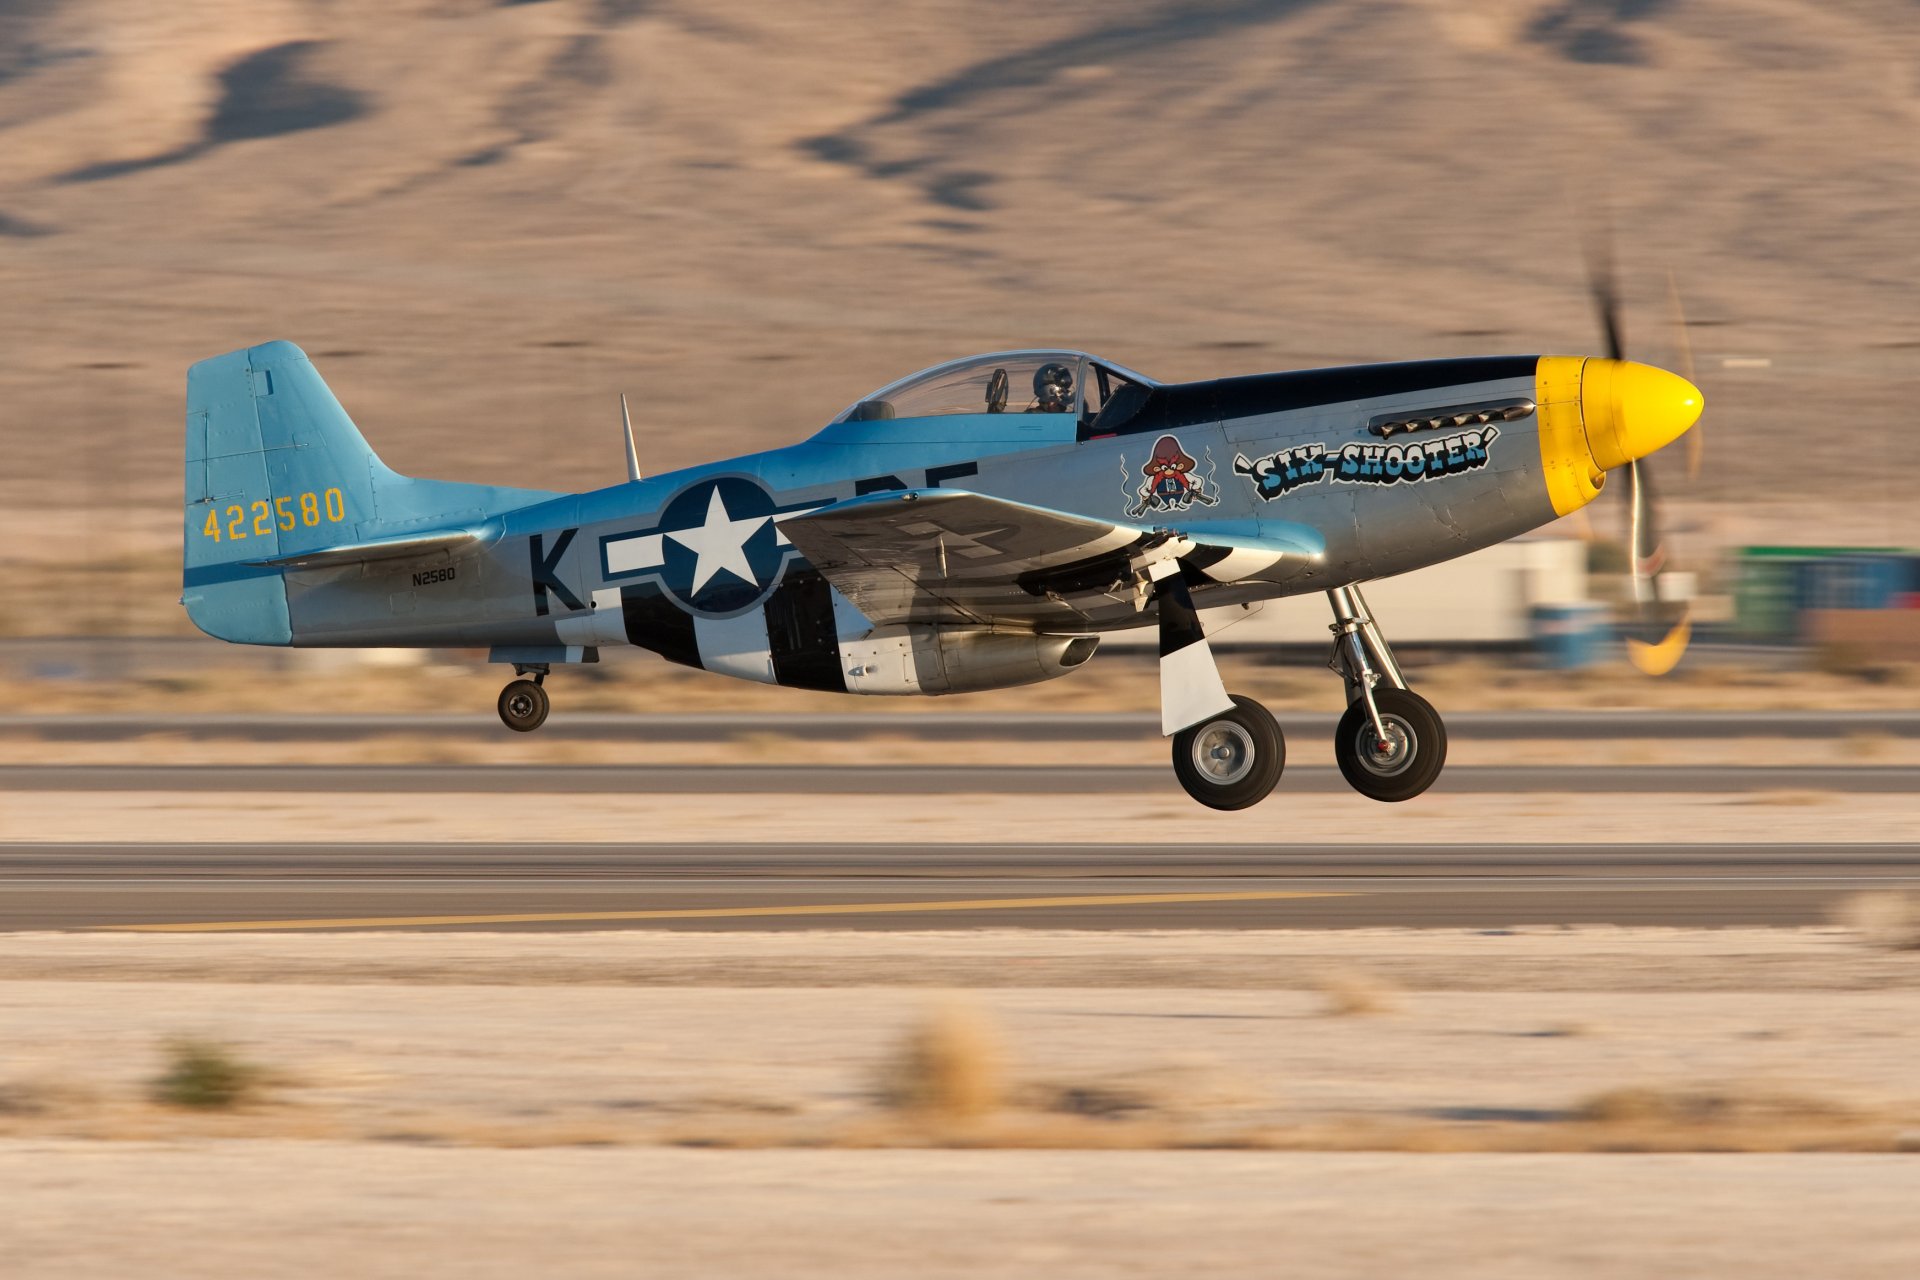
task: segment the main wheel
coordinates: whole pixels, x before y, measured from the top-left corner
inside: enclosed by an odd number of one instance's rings
[[[1425,792],[1440,775],[1446,759],[1447,737],[1441,717],[1425,699],[1410,691],[1381,687],[1373,692],[1388,741],[1381,743],[1363,698],[1353,702],[1339,722],[1334,743],[1338,766],[1349,784],[1364,796],[1383,802],[1401,802]]]
[[[521,732],[530,732],[541,726],[549,715],[550,701],[543,687],[530,680],[516,679],[502,690],[497,705],[500,718],[508,728]]]
[[[1236,810],[1252,806],[1270,794],[1280,779],[1285,761],[1284,737],[1276,720],[1260,703],[1248,697],[1232,695],[1233,709],[1176,733],[1172,740],[1172,761],[1177,778],[1189,795],[1204,805],[1221,810]]]

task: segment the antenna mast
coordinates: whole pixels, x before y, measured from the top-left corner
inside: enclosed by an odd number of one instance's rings
[[[642,479],[627,400],[624,392],[621,396],[621,404],[628,476],[629,482],[636,482]]]

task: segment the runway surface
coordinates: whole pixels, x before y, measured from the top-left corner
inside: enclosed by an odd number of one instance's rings
[[[816,740],[902,735],[930,741],[1017,739],[1025,741],[1077,741],[1159,736],[1158,716],[1132,713],[1038,714],[975,712],[776,714],[719,713],[642,715],[567,711],[563,703],[538,733],[542,741],[724,741],[750,734]],[[1858,735],[1920,737],[1920,712],[1723,712],[1577,711],[1449,712],[1442,708],[1451,738],[1490,740],[1546,739],[1575,740],[1770,737],[1834,739]],[[252,714],[144,715],[89,714],[0,716],[0,734],[28,734],[54,741],[119,741],[155,735],[266,741],[340,741],[382,736],[418,736],[464,740],[496,739],[509,735],[493,714],[443,715],[274,715]],[[1286,712],[1280,717],[1288,735],[1330,738],[1338,716],[1321,712]]]
[[[1158,766],[842,765],[229,765],[114,765],[0,765],[0,792],[188,792],[903,795],[907,794],[1181,794],[1169,767]],[[1585,766],[1451,766],[1435,786],[1435,793],[1635,793],[1722,794],[1799,790],[1870,794],[1910,794],[1920,790],[1920,766]],[[1345,794],[1348,786],[1332,766],[1294,766],[1285,770],[1279,795]]]
[[[1007,926],[1064,929],[1447,927],[1477,928],[1584,923],[1681,926],[1820,924],[1842,897],[1867,890],[1920,887],[1920,844],[1644,845],[841,845],[425,845],[397,844],[284,845],[35,844],[0,847],[0,930],[135,928],[181,931],[401,928],[908,929]]]

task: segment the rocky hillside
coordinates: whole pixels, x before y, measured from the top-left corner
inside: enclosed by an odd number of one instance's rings
[[[1906,0],[1503,0],[1191,0],[873,5],[852,0],[192,0],[0,0],[0,424],[11,463],[0,486],[10,530],[53,507],[113,506],[125,527],[173,538],[182,373],[190,360],[275,335],[307,346],[387,460],[404,470],[560,488],[617,478],[616,395],[632,394],[651,471],[803,435],[863,391],[908,369],[969,350],[1049,341],[1090,348],[1165,377],[1473,351],[1591,350],[1598,344],[1581,282],[1581,230],[1611,220],[1637,355],[1671,358],[1666,273],[1680,280],[1709,402],[1709,496],[1899,497],[1882,442],[1920,392],[1920,5]]]

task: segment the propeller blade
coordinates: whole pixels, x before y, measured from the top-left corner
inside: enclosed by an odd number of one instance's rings
[[[1694,361],[1686,319],[1675,275],[1669,270],[1668,275],[1670,305],[1674,324],[1679,367],[1676,371],[1690,382],[1696,382]],[[1686,436],[1687,452],[1687,475],[1690,483],[1698,479],[1703,461],[1704,441],[1704,424],[1696,423]]]
[[[1621,317],[1613,258],[1610,228],[1603,228],[1598,234],[1589,236],[1585,244],[1585,254],[1589,280],[1589,288],[1604,335],[1607,357],[1618,360],[1625,358],[1625,338]]]
[[[1643,607],[1657,600],[1653,580],[1664,566],[1665,550],[1654,518],[1652,484],[1645,468],[1637,459],[1628,466],[1630,527],[1629,534],[1630,567],[1635,602]]]
[[[1638,459],[1628,465],[1628,546],[1635,619],[1627,644],[1629,660],[1643,673],[1656,676],[1668,674],[1683,657],[1691,638],[1690,608],[1683,602],[1676,610],[1659,599],[1659,581],[1668,555],[1656,520],[1653,487],[1647,467]],[[1589,236],[1584,244],[1590,291],[1603,333],[1608,358],[1626,360],[1626,344],[1609,227],[1603,226],[1598,234]],[[1680,313],[1677,285],[1669,274],[1670,292],[1682,339],[1683,376],[1692,381],[1692,354],[1685,344],[1684,316]],[[1697,474],[1699,441],[1697,427],[1689,444],[1689,477]]]
[[[1643,634],[1627,636],[1628,657],[1635,667],[1647,675],[1661,676],[1671,672],[1685,654],[1691,638],[1690,607],[1682,602],[1676,616],[1659,597],[1659,576],[1665,567],[1667,552],[1656,521],[1653,487],[1648,470],[1637,460],[1629,465],[1630,501],[1630,555],[1637,630]],[[1662,635],[1657,641],[1643,638],[1652,634]]]
[[[1679,662],[1687,649],[1691,636],[1690,610],[1683,608],[1677,621],[1662,640],[1650,643],[1635,637],[1628,637],[1626,645],[1629,658],[1633,665],[1644,674],[1657,677],[1668,674]]]

